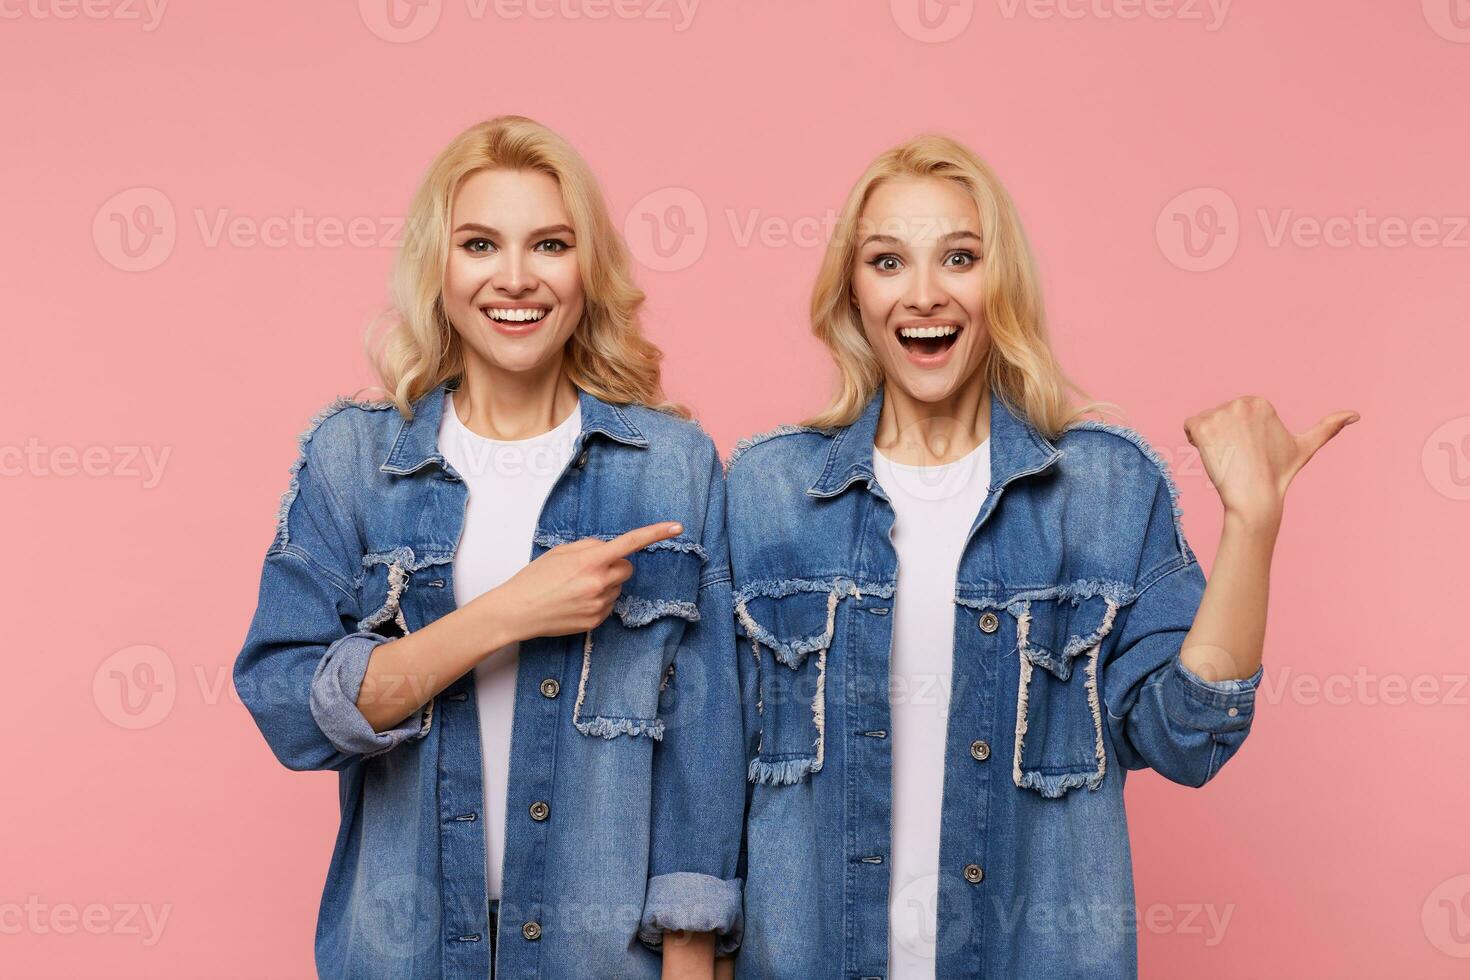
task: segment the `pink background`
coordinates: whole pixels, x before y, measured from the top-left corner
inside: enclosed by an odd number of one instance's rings
[[[563,131],[592,162],[642,261],[649,330],[666,351],[669,392],[690,402],[721,446],[819,407],[830,373],[804,321],[824,220],[874,153],[926,128],[951,132],[987,157],[1013,192],[1040,260],[1062,363],[1095,396],[1115,400],[1175,467],[1190,540],[1209,567],[1219,532],[1220,506],[1180,428],[1184,417],[1237,395],[1264,394],[1297,430],[1341,407],[1363,414],[1298,477],[1277,551],[1265,677],[1253,738],[1215,783],[1193,792],[1144,772],[1129,783],[1145,977],[1452,977],[1470,972],[1470,687],[1467,683],[1464,557],[1470,549],[1469,235],[1465,95],[1470,83],[1470,3],[1235,3],[1219,16],[1197,0],[1072,0],[1063,6],[1007,0],[698,3],[691,18],[670,0],[446,0],[401,7],[407,26],[392,28],[382,2],[169,4],[156,21],[140,3],[19,0],[0,7],[6,293],[10,362],[1,445],[9,558],[3,591],[10,639],[0,700],[11,733],[0,795],[0,974],[27,977],[309,976],[316,906],[337,823],[335,774],[292,774],[277,765],[229,685],[298,432],[316,408],[369,382],[360,333],[385,296],[392,227],[432,155],[463,126],[504,111],[530,114]]]

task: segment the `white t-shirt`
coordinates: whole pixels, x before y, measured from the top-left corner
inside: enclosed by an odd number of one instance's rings
[[[470,431],[458,417],[448,393],[438,435],[439,450],[467,483],[468,495],[463,530],[452,567],[456,606],[462,606],[511,578],[529,562],[534,532],[547,496],[569,460],[581,427],[580,401],[568,418],[549,431],[528,439],[509,441],[489,439]],[[486,657],[473,669],[481,738],[484,793],[484,827],[486,847],[487,898],[500,898],[510,751],[518,661],[518,644],[509,644]]]
[[[898,581],[894,604],[890,675],[891,741],[893,757],[893,813],[890,895],[889,977],[893,980],[934,978],[941,815],[946,741],[954,649],[954,598],[958,565],[970,528],[988,492],[990,477],[990,442],[988,438],[960,460],[937,466],[912,466],[894,462],[874,448],[874,472],[896,512],[892,539],[898,556]]]

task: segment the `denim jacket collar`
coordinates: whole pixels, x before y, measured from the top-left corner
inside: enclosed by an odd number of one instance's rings
[[[402,422],[389,454],[379,469],[383,472],[399,475],[410,475],[432,462],[444,467],[445,461],[438,447],[438,432],[444,409],[446,391],[459,389],[459,378],[445,381],[413,403],[413,418]],[[598,433],[629,446],[645,448],[650,444],[621,407],[604,401],[578,387],[577,391],[581,412],[581,433],[577,442],[578,450],[590,433]]]
[[[1043,471],[1061,458],[1062,452],[1040,434],[1023,416],[1013,413],[993,387],[990,393],[991,484],[989,490],[993,493],[1019,477]],[[850,425],[837,430],[828,452],[824,468],[820,476],[807,492],[812,497],[834,497],[861,478],[872,488],[876,479],[872,467],[874,438],[882,408],[884,387],[881,383],[857,420]]]

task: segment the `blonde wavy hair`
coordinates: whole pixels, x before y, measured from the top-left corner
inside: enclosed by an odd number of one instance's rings
[[[1010,407],[1024,415],[1046,438],[1055,438],[1074,420],[1116,405],[1096,401],[1074,408],[1067,392],[1088,395],[1065,376],[1049,344],[1039,275],[1013,202],[995,174],[975,153],[951,138],[924,134],[878,155],[853,187],[837,220],[814,287],[811,303],[811,330],[829,349],[838,367],[839,388],[825,409],[802,424],[819,427],[841,427],[855,422],[883,379],[881,367],[865,336],[851,285],[858,246],[858,224],[872,192],[885,181],[908,177],[927,177],[955,181],[973,200],[980,216],[984,274],[981,308],[990,343],[979,370]]]
[[[463,347],[443,308],[442,291],[451,234],[451,211],[456,191],[468,176],[487,169],[529,170],[546,174],[556,179],[580,247],[576,251],[585,294],[585,312],[565,346],[563,370],[576,387],[613,404],[639,404],[688,418],[688,410],[665,399],[661,383],[661,350],[643,335],[637,314],[645,297],[632,278],[629,254],[611,219],[595,177],[582,157],[558,133],[527,117],[506,114],[480,123],[457,135],[435,158],[413,197],[390,280],[391,306],[368,327],[367,349],[388,398],[405,418],[412,418],[411,403],[440,384],[463,374]]]

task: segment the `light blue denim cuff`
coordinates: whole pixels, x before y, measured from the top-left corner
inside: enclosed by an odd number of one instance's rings
[[[738,948],[743,934],[742,879],[727,880],[694,872],[675,872],[655,876],[649,880],[644,911],[639,927],[639,939],[653,949],[661,949],[664,931],[712,932],[716,934],[715,952],[717,956],[730,954]]]
[[[1213,681],[1201,678],[1184,665],[1180,657],[1176,655],[1164,686],[1164,703],[1170,716],[1180,723],[1201,731],[1221,733],[1246,729],[1251,725],[1257,688],[1263,676],[1263,664],[1248,678]]]
[[[361,631],[349,634],[333,642],[317,665],[310,688],[310,708],[316,724],[337,749],[345,753],[368,757],[386,752],[410,736],[426,734],[430,723],[430,711],[421,707],[395,728],[376,733],[357,707],[357,701],[372,652],[376,647],[391,638],[372,632]]]

